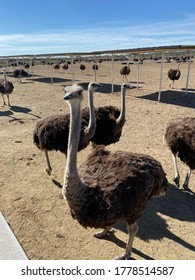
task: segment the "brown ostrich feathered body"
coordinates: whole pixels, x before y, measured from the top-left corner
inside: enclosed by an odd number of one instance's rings
[[[46,118],[39,121],[36,126],[33,133],[33,141],[36,146],[41,150],[45,150],[49,151],[54,150],[59,151],[65,154],[66,155],[67,154],[68,138],[69,132],[70,116],[71,115],[68,114],[64,115],[55,115],[47,117]],[[84,134],[84,130],[87,126],[89,124],[85,121],[84,114],[85,113],[83,113],[81,134],[79,145],[78,149],[79,151],[83,149],[89,144],[89,140],[85,139]],[[87,114],[86,119],[89,118]]]
[[[186,118],[178,119],[174,121],[173,121],[167,126],[165,134],[165,137],[167,144],[171,151],[174,155],[178,155],[179,158],[192,169],[195,169],[195,118],[191,118],[187,117]]]
[[[181,71],[178,69],[170,69],[167,74],[169,79],[173,81],[178,80],[179,79],[181,75]]]
[[[13,83],[9,81],[4,81],[6,80],[2,79],[0,81],[0,93],[5,94],[10,94],[12,93],[14,88]]]
[[[129,66],[125,66],[120,69],[120,74],[123,75],[129,75],[130,73],[130,67]]]
[[[120,114],[120,110],[117,107],[113,106],[103,106],[105,107],[101,107],[95,108],[96,122],[96,130],[94,135],[91,139],[91,142],[96,145],[105,145],[105,146],[118,142],[120,138],[122,131],[122,126],[120,131],[115,132],[116,121]],[[87,109],[86,112],[87,114]]]
[[[69,68],[68,63],[66,63],[61,67],[65,70],[67,70]]]
[[[164,172],[160,163],[151,157],[150,156],[123,152],[118,151],[113,153],[106,150],[101,147],[96,147],[88,158],[87,162],[79,170],[79,175],[81,180],[79,192],[75,193],[70,187],[70,190],[66,192],[66,198],[69,204],[73,218],[77,219],[80,224],[84,227],[106,228],[112,225],[119,220],[124,220],[131,224],[135,222],[142,214],[149,199],[153,196],[157,196],[165,192],[168,183]]]
[[[84,64],[81,64],[80,66],[80,70],[82,70],[82,71],[86,69],[84,68],[86,68]]]
[[[33,133],[33,141],[36,146],[40,149],[49,151],[54,150],[67,154],[68,138],[69,132],[70,114],[64,115],[56,115],[47,117],[39,121],[36,126]],[[120,114],[120,111],[116,107],[110,106],[105,107],[101,107],[95,110],[96,118],[96,131],[92,139],[86,139],[84,136],[84,130],[88,125],[90,117],[89,114],[89,109],[88,107],[82,110],[82,126],[79,145],[78,149],[79,151],[85,148],[89,144],[90,140],[95,144],[109,145],[109,144],[117,142],[121,136],[121,132],[114,134],[114,127],[116,120]]]
[[[13,71],[13,74],[16,79],[26,77],[28,77],[28,72],[24,71],[26,70],[21,69],[17,69]]]

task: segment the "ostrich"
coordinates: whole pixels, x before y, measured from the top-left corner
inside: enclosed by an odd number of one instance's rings
[[[66,63],[61,67],[65,70],[67,70],[69,68],[68,63]]]
[[[130,73],[130,71],[129,62],[128,64],[120,69],[120,74],[123,75],[123,83],[124,81],[124,76],[128,82],[127,75],[131,74]]]
[[[86,161],[78,171],[77,166],[77,149],[80,135],[81,123],[80,106],[81,108],[82,93],[78,87],[72,87],[63,98],[69,103],[70,109],[70,124],[67,157],[62,194],[69,206],[72,217],[78,221],[83,227],[100,228],[103,230],[95,234],[95,237],[100,238],[108,234],[111,228],[117,221],[122,220],[127,223],[129,237],[125,252],[117,259],[129,259],[131,254],[133,241],[135,235],[138,229],[137,220],[142,214],[149,199],[153,196],[159,196],[165,193],[168,183],[161,164],[150,156],[146,155],[120,151],[112,152],[106,150],[100,146],[93,150]]]
[[[70,114],[65,115],[56,115],[47,117],[39,121],[36,126],[33,133],[33,142],[39,149],[44,151],[45,153],[47,164],[47,168],[46,170],[49,175],[51,175],[52,168],[49,160],[48,151],[53,150],[59,151],[58,150],[66,155],[67,151],[68,138],[69,128]],[[91,138],[94,134],[96,126],[95,114],[93,104],[93,94],[96,89],[102,85],[95,82],[90,82],[88,87],[89,110],[83,109],[82,116],[82,127],[80,140],[79,145],[79,151],[85,148],[89,143]],[[80,85],[80,91],[84,90]],[[78,86],[75,87],[78,88]]]
[[[8,81],[6,75],[6,71],[4,70],[3,69],[4,79],[1,79],[0,82],[0,91],[3,101],[3,105],[6,105],[5,98],[4,100],[4,95],[7,95],[8,102],[8,106],[12,106],[10,104],[9,96],[13,91],[14,87],[12,82]]]
[[[53,67],[56,71],[57,69],[57,73],[60,68],[60,65],[58,64],[54,64]]]
[[[27,72],[22,69],[17,69],[13,71],[13,73],[14,77],[18,80],[16,81],[22,82],[21,79],[23,77],[28,77],[28,72]]]
[[[170,82],[169,88],[170,86],[173,90],[173,86],[176,79],[177,80],[179,79],[181,75],[181,71],[179,69],[180,64],[179,63],[177,69],[170,69],[167,74],[169,79],[173,82],[171,84]]]
[[[82,75],[83,77],[83,72],[86,68],[84,64],[81,64],[80,66],[80,70],[82,71]]]
[[[189,168],[185,180],[183,184],[183,189],[188,192],[192,194],[194,193],[191,190],[188,186],[191,173],[191,171],[195,169],[195,118],[186,117],[184,118],[175,120],[168,124],[166,130],[165,134],[165,138],[167,145],[171,151],[173,159],[175,174],[175,175],[174,181],[179,189],[180,185],[180,177],[178,169],[176,157],[178,156],[182,162],[184,162]]]
[[[27,69],[31,68],[30,67],[30,66],[27,62],[24,67]]]
[[[92,69],[94,70],[98,70],[98,65],[97,64],[93,64]]]
[[[93,64],[92,67],[92,68],[94,72],[94,79],[96,82],[96,72],[98,69],[98,65],[97,64]]]
[[[95,109],[96,119],[96,130],[94,135],[91,140],[91,141],[93,145],[104,145],[106,146],[119,141],[125,121],[125,94],[127,90],[133,88],[129,83],[123,83],[121,87],[121,107],[120,111],[117,107],[112,106],[108,106],[100,107]]]

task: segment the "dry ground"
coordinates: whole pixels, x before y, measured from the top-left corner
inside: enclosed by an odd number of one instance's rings
[[[99,240],[93,237],[94,229],[84,229],[76,221],[72,219],[65,201],[60,198],[61,191],[59,187],[63,182],[64,167],[66,162],[64,155],[58,152],[50,152],[50,157],[54,172],[50,178],[45,171],[46,165],[44,154],[33,145],[32,134],[37,121],[41,118],[57,113],[68,113],[68,106],[63,100],[63,86],[72,84],[71,68],[64,73],[63,70],[53,71],[54,83],[50,83],[50,78],[51,71],[48,66],[34,66],[34,79],[30,78],[24,79],[22,83],[17,83],[11,76],[7,77],[15,86],[14,92],[10,97],[12,107],[0,106],[0,148],[1,152],[0,163],[0,210],[8,221],[13,231],[30,259],[111,259],[124,251],[127,238],[127,232],[124,224],[116,224],[114,234],[105,239]],[[176,117],[194,116],[195,102],[195,74],[194,63],[192,63],[189,84],[189,94],[184,97],[188,64],[183,62],[180,66],[182,75],[179,81],[175,83],[175,88],[170,90],[166,72],[171,67],[176,67],[176,63],[164,65],[161,103],[157,102],[157,94],[159,86],[160,64],[148,61],[140,66],[140,87],[129,91],[126,98],[127,118],[120,141],[114,145],[108,147],[112,150],[118,150],[133,151],[150,154],[161,162],[167,175],[170,185],[166,197],[152,199],[149,203],[143,216],[139,221],[139,231],[134,241],[132,255],[133,259],[195,259],[195,198],[176,188],[173,184],[172,180],[174,173],[171,155],[162,139],[163,133],[168,122]],[[121,63],[115,63],[115,93],[108,95],[99,92],[95,94],[95,106],[112,105],[120,106],[120,86],[122,79],[119,73]],[[111,75],[111,63],[102,63],[97,72],[97,80],[104,85],[101,91],[110,91]],[[90,63],[88,63],[83,78],[79,66],[75,65],[76,72],[75,76],[79,83],[84,82],[85,89],[88,82],[94,79]],[[129,79],[132,85],[137,85],[137,65],[131,65],[131,72]],[[79,166],[85,160],[92,147],[88,147],[79,153],[78,160]],[[180,174],[183,181],[188,168],[179,161]],[[195,192],[194,175],[193,173],[190,182],[191,189]],[[86,97],[83,106],[87,105]],[[7,70],[13,71],[13,67]]]

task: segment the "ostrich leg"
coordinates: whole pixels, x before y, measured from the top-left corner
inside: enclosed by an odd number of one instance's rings
[[[4,100],[4,96],[5,95],[1,94],[3,101],[3,106],[6,105],[5,98]]]
[[[128,83],[129,83],[129,81],[126,75],[125,76],[125,77]]]
[[[176,155],[174,154],[172,154],[174,166],[175,172],[175,176],[173,180],[178,188],[180,187],[180,182],[179,184],[180,176],[178,170],[177,162],[176,157]]]
[[[188,192],[194,195],[195,193],[188,187],[189,183],[189,181],[191,174],[191,169],[189,169],[186,175],[186,177],[183,185],[183,189]]]
[[[127,226],[129,237],[125,252],[120,256],[114,259],[117,260],[128,260],[130,258],[132,250],[133,241],[136,234],[138,230],[138,226],[136,222],[132,223],[134,224],[129,224],[127,220]]]
[[[10,104],[9,95],[10,94],[7,94],[8,104],[8,106],[12,106]]]
[[[46,158],[48,169],[47,167],[46,171],[50,177],[52,169],[50,162],[47,150],[44,150]]]

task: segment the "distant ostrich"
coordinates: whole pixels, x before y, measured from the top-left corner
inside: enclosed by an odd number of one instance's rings
[[[97,64],[93,64],[92,69],[94,70],[98,70],[98,65]]]
[[[120,74],[123,75],[123,83],[124,81],[124,76],[128,82],[129,82],[127,78],[127,74],[128,76],[130,74],[130,70],[129,63],[128,64],[120,69]]]
[[[66,63],[61,67],[65,70],[67,70],[69,68],[68,63]]]
[[[189,168],[185,180],[183,184],[183,189],[188,192],[193,193],[189,187],[188,188],[191,171],[195,169],[195,118],[186,117],[184,118],[175,120],[168,124],[165,134],[165,138],[167,145],[171,151],[173,159],[175,174],[175,176],[174,181],[179,189],[180,185],[180,177],[177,164],[176,157],[178,156],[182,162],[184,162]]]
[[[28,77],[28,72],[24,71],[26,70],[21,69],[17,69],[13,71],[13,73],[14,77],[18,80],[16,81],[22,82],[21,79],[21,78],[26,77]]]
[[[60,67],[60,65],[58,64],[54,64],[53,67],[56,71],[57,69],[57,73]]]
[[[23,66],[27,69],[31,68],[30,67],[30,65],[28,63]]]
[[[8,106],[12,106],[10,104],[9,96],[13,91],[14,87],[12,82],[8,81],[6,75],[6,71],[4,70],[3,69],[4,79],[1,79],[0,82],[0,91],[3,101],[3,105],[6,105],[5,98],[4,100],[4,95],[7,95],[8,102]]]
[[[67,157],[62,193],[69,205],[72,217],[78,221],[83,227],[100,228],[103,230],[95,234],[95,237],[100,238],[108,234],[111,228],[117,221],[122,220],[127,223],[129,237],[126,250],[118,259],[129,259],[131,254],[133,241],[135,235],[138,229],[137,220],[142,214],[149,199],[153,196],[159,196],[164,194],[168,184],[165,174],[160,163],[148,155],[137,154],[123,151],[110,152],[101,147],[93,150],[86,161],[78,171],[77,166],[77,150],[80,134],[81,124],[80,105],[81,107],[82,93],[78,87],[69,88],[69,92],[63,98],[68,101],[70,108],[70,127]]]
[[[179,79],[181,75],[181,71],[179,69],[180,64],[179,63],[177,69],[170,69],[167,74],[169,79],[173,82],[171,83],[170,83],[169,87],[173,88],[173,87],[175,80],[178,80]]]
[[[129,83],[123,83],[121,87],[121,106],[120,111],[117,107],[111,106],[109,106],[99,107],[95,109],[96,119],[96,130],[94,135],[91,140],[93,144],[93,146],[98,145],[110,145],[110,144],[118,142],[120,138],[125,121],[125,94],[127,90],[133,88]]]
[[[39,149],[44,151],[45,153],[47,164],[47,168],[46,170],[49,175],[51,175],[52,168],[49,160],[48,151],[54,150],[62,152],[66,155],[67,153],[68,138],[69,128],[70,114],[64,115],[56,115],[47,117],[39,121],[36,126],[33,133],[33,142]],[[96,89],[102,85],[95,82],[90,82],[88,86],[89,109],[83,109],[82,114],[82,127],[79,145],[79,151],[85,148],[89,144],[90,140],[94,134],[96,127],[96,122],[94,109],[93,102],[93,94]],[[80,88],[80,92],[84,89],[80,86],[75,86]]]
[[[83,72],[86,68],[84,64],[81,64],[80,66],[80,70],[82,71],[82,75],[83,77]]]
[[[92,68],[94,72],[94,79],[96,82],[96,72],[98,69],[98,65],[97,64],[93,64]]]

